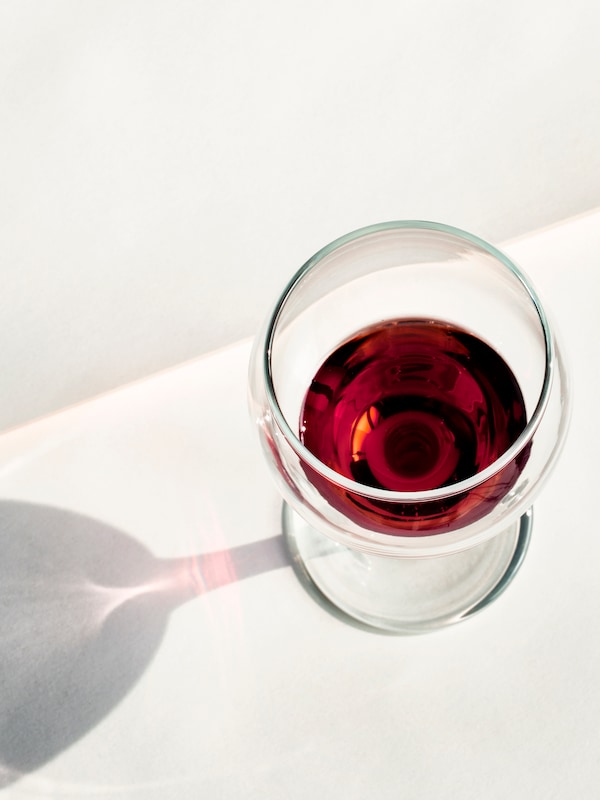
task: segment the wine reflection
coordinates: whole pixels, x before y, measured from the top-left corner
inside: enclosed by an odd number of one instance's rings
[[[160,644],[170,612],[184,602],[228,584],[290,564],[281,535],[230,549],[171,560],[159,560],[126,534],[99,521],[65,510],[18,502],[0,502],[0,790],[45,763],[94,727],[127,693],[143,673]]]

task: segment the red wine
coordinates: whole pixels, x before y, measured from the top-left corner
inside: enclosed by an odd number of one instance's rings
[[[301,413],[300,436],[303,443],[318,459],[339,474],[367,486],[401,492],[425,491],[449,486],[472,476],[489,466],[512,445],[526,426],[525,404],[518,383],[506,362],[487,344],[467,331],[442,322],[427,320],[400,320],[383,323],[363,330],[337,348],[320,367],[306,395]],[[509,466],[469,492],[434,501],[402,503],[375,500],[339,487],[304,465],[311,482],[330,503],[360,525],[380,532],[420,535],[442,532],[482,517],[513,485],[527,457],[526,451]]]

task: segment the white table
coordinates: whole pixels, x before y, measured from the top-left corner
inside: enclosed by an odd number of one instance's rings
[[[9,432],[0,439],[0,784],[7,799],[44,797],[177,799],[218,798],[447,798],[474,799],[596,798],[600,781],[600,593],[597,576],[600,546],[593,504],[598,495],[598,261],[600,257],[600,211],[513,242],[505,248],[521,263],[558,319],[575,376],[576,400],[569,440],[559,465],[537,503],[532,546],[516,582],[490,609],[462,625],[420,638],[369,634],[344,624],[316,604],[298,583],[281,549],[280,504],[245,412],[248,341]]]

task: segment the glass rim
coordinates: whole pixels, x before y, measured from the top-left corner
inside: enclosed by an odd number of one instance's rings
[[[474,234],[446,224],[423,220],[395,220],[362,227],[337,238],[319,250],[300,267],[283,290],[269,319],[264,337],[263,356],[264,377],[269,408],[277,425],[288,443],[299,457],[320,475],[343,489],[362,496],[383,501],[408,503],[433,501],[470,491],[484,483],[509,465],[530,442],[540,423],[549,400],[554,370],[554,347],[549,322],[537,293],[527,277],[513,261],[500,250]],[[524,288],[537,313],[544,337],[545,349],[545,365],[543,382],[535,409],[520,435],[504,453],[484,469],[461,481],[434,489],[409,492],[395,491],[369,486],[345,477],[322,462],[304,445],[288,423],[280,407],[273,382],[271,368],[273,344],[278,322],[288,299],[297,286],[325,257],[351,242],[390,230],[412,230],[419,231],[429,231],[446,234],[475,246],[492,256],[512,273]]]

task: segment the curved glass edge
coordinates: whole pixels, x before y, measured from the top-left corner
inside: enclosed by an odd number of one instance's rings
[[[390,502],[421,502],[443,498],[470,491],[491,478],[511,463],[531,440],[540,423],[549,400],[554,378],[555,346],[547,317],[537,293],[524,273],[502,252],[481,238],[455,227],[428,221],[388,221],[364,227],[340,237],[324,247],[308,260],[294,275],[282,293],[269,319],[262,338],[263,374],[269,407],[277,426],[297,455],[318,473],[341,488],[372,499],[378,499]],[[448,234],[460,240],[469,242],[491,255],[511,271],[523,286],[532,301],[538,315],[544,336],[546,361],[543,384],[538,402],[530,419],[521,435],[506,452],[484,470],[471,477],[449,487],[417,492],[397,492],[369,487],[346,478],[325,465],[304,446],[287,422],[279,406],[271,376],[271,353],[276,326],[289,295],[304,276],[326,256],[348,243],[383,231],[408,229],[427,230]]]

